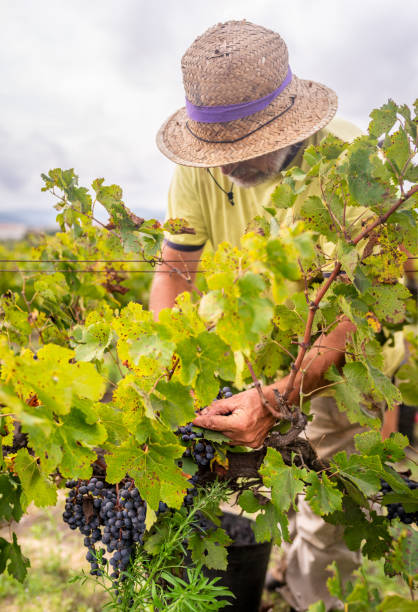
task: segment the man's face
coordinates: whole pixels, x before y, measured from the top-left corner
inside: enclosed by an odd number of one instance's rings
[[[284,161],[291,147],[284,148],[246,161],[224,165],[220,167],[222,173],[230,178],[233,183],[240,187],[248,188],[259,184],[273,177],[281,170]]]

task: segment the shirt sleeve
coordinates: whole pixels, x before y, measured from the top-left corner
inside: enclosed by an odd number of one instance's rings
[[[169,190],[168,199],[168,205],[165,220],[179,218],[186,220],[189,226],[195,230],[195,234],[171,234],[167,232],[165,236],[167,244],[173,248],[187,251],[196,250],[204,246],[208,239],[208,235],[202,212],[202,206],[201,197],[199,192],[196,169],[191,167],[181,166],[176,166]]]

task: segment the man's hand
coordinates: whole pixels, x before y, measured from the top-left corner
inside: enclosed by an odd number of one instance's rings
[[[226,399],[216,401],[202,411],[194,421],[194,425],[219,431],[231,439],[231,444],[242,445],[256,448],[262,445],[266,436],[275,423],[275,419],[263,404],[256,389],[252,388]],[[299,405],[299,393],[303,380],[303,391],[310,394],[328,383],[323,376],[331,365],[342,366],[344,362],[344,351],[347,338],[355,330],[355,326],[348,320],[343,320],[337,327],[326,336],[322,335],[316,342],[303,361],[302,369],[298,374],[287,399],[289,405]],[[285,392],[290,375],[268,386],[262,388],[263,393],[270,404],[276,406],[275,388],[281,395]]]
[[[217,400],[200,412],[193,422],[197,426],[219,431],[231,439],[231,444],[247,446],[257,448],[262,445],[267,434],[274,424],[276,420],[262,404],[257,390],[252,388],[226,399]]]

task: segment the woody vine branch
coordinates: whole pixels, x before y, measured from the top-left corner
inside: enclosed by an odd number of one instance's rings
[[[336,262],[334,269],[318,291],[315,298],[310,304],[307,322],[304,333],[303,341],[300,346],[296,359],[291,368],[291,372],[287,386],[283,395],[283,399],[287,400],[294,387],[296,377],[301,368],[303,360],[310,345],[313,325],[316,312],[319,308],[319,304],[337,277],[342,267],[340,262]],[[357,237],[352,240],[351,244],[355,246],[363,239],[368,237],[375,228],[381,225],[403,204],[418,191],[418,185],[415,185],[402,197],[384,214],[380,216],[363,230]]]

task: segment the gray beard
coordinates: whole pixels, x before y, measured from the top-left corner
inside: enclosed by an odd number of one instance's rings
[[[291,148],[291,144],[290,146],[280,149],[276,151],[276,156],[271,163],[271,167],[265,172],[258,171],[254,176],[247,179],[245,178],[235,177],[232,175],[228,175],[231,181],[238,187],[247,188],[253,187],[273,178],[275,176],[282,170],[284,163]]]

